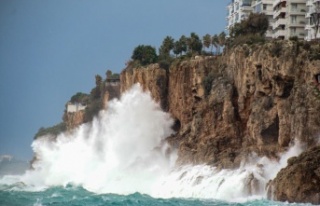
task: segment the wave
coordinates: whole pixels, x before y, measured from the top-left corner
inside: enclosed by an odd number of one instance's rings
[[[71,184],[82,187],[86,190],[99,194],[108,193],[126,195],[137,193],[150,195],[157,198],[171,198],[175,197],[190,198],[200,198],[217,199],[231,201],[244,201],[266,197],[266,186],[269,180],[274,178],[279,170],[286,165],[286,160],[290,157],[298,154],[302,151],[299,142],[286,153],[281,156],[280,161],[271,160],[265,157],[258,157],[254,154],[236,170],[219,170],[214,167],[204,165],[176,167],[177,152],[165,142],[165,138],[174,133],[171,128],[173,121],[169,114],[162,111],[159,105],[152,100],[149,93],[143,92],[139,85],[134,85],[129,91],[123,94],[121,98],[110,102],[105,110],[101,111],[91,124],[84,124],[73,132],[60,134],[53,142],[52,137],[41,137],[33,142],[32,147],[38,159],[33,165],[34,169],[27,171],[24,175],[16,176],[6,176],[0,179],[1,190],[13,190],[44,191],[50,188],[60,186],[65,187]]]

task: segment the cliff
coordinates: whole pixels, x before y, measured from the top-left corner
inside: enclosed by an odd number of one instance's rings
[[[251,46],[243,45],[226,52],[220,57],[197,57],[192,60],[181,61],[177,60],[172,64],[169,70],[162,69],[156,64],[145,68],[125,69],[121,74],[121,91],[125,91],[135,83],[139,82],[145,90],[149,90],[153,98],[161,104],[163,109],[169,112],[175,120],[174,128],[177,133],[167,139],[179,148],[179,162],[197,164],[202,163],[213,164],[223,168],[231,168],[238,167],[240,163],[247,155],[253,151],[260,155],[265,155],[272,158],[277,158],[276,154],[284,150],[295,140],[299,140],[309,145],[313,145],[316,140],[320,124],[319,110],[320,106],[317,96],[314,92],[315,86],[313,82],[316,74],[320,72],[320,61],[308,61],[308,51],[304,49],[295,42],[281,42],[281,52],[276,53],[272,51],[279,50],[278,45],[272,42],[259,46],[255,45]]]
[[[303,153],[297,157],[293,157],[288,160],[288,166],[280,171],[275,179],[271,182],[271,194],[275,200],[282,201],[311,203],[316,204],[320,204],[320,191],[319,187],[320,183],[320,146],[317,146],[310,149]]]
[[[86,122],[92,121],[93,117],[98,114],[100,110],[107,107],[107,102],[115,98],[120,98],[120,83],[119,79],[107,79],[98,86],[102,88],[100,92],[99,98],[94,98],[90,95],[85,94],[78,97],[74,100],[76,104],[80,103],[84,105],[84,109],[73,111],[68,111],[68,104],[63,116],[63,121],[66,126],[66,130],[69,131]],[[77,95],[77,94],[73,96],[75,97]]]

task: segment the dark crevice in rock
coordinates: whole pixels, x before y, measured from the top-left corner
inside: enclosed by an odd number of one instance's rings
[[[279,119],[278,115],[277,115],[272,124],[267,127],[267,128],[262,130],[261,133],[262,138],[263,136],[263,142],[267,144],[277,143],[278,142],[279,134]]]
[[[293,88],[293,81],[288,81],[290,82],[285,82],[284,84],[283,95],[280,97],[284,98],[288,98],[290,96],[292,88]]]
[[[260,81],[262,81],[262,66],[263,65],[260,64],[256,65],[257,72],[257,76]]]
[[[171,128],[176,132],[180,132],[179,131],[181,127],[181,123],[179,119],[175,119],[174,123]]]
[[[169,78],[168,72],[166,69],[166,76],[159,76],[156,81],[156,85],[160,88],[160,105],[163,110],[164,111],[168,111],[168,90],[169,84],[168,86],[169,81],[168,77]]]

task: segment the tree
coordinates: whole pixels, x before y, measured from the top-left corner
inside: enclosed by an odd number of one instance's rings
[[[267,16],[263,13],[251,13],[248,18],[241,21],[240,23],[236,23],[231,29],[230,36],[233,37],[243,36],[246,35],[251,34],[263,36],[266,32],[269,26],[269,22]]]
[[[109,79],[110,79],[112,75],[112,71],[111,70],[107,70],[106,74],[106,78]]]
[[[202,43],[199,37],[196,33],[192,32],[189,37],[187,43],[188,41],[188,47],[192,55],[193,54],[200,54],[202,49]]]
[[[186,52],[187,52],[187,37],[184,35],[182,35],[179,40],[181,47],[181,53]]]
[[[211,45],[211,35],[209,34],[205,34],[207,35],[203,36],[203,45],[206,47],[204,48],[209,48]]]
[[[219,39],[217,34],[216,34],[212,36],[212,41],[211,39],[212,45],[213,46],[214,46],[216,50],[217,53],[219,49],[220,51],[219,46]],[[212,53],[212,49],[211,47],[211,51]]]
[[[182,53],[182,46],[180,41],[176,41],[174,44],[173,52],[176,56]]]
[[[95,82],[97,87],[101,87],[100,86],[102,82],[102,77],[99,75],[95,75]]]
[[[174,47],[174,39],[170,36],[166,36],[162,43],[162,44],[159,51],[159,55],[162,56],[170,56],[170,52]]]
[[[226,36],[225,32],[221,32],[218,37],[218,43],[220,47],[223,47],[225,45],[226,41]]]
[[[179,55],[183,54],[182,53],[187,51],[187,38],[183,35],[182,35],[179,40],[174,43],[173,52],[176,56]]]
[[[95,99],[99,99],[101,96],[102,87],[103,87],[102,81],[102,77],[100,75],[96,75],[95,78],[96,87],[91,90],[91,94],[90,92],[92,98]]]
[[[149,45],[138,45],[134,50],[131,58],[134,60],[135,60],[139,61],[141,65],[145,66],[146,65],[151,64],[156,62],[158,57],[157,56],[155,48]]]

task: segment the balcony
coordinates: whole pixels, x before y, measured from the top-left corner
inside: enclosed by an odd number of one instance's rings
[[[264,13],[268,16],[273,16],[273,11],[271,10],[263,10],[262,13]]]
[[[309,12],[305,14],[305,18],[310,18],[311,16],[311,12],[310,14]]]
[[[306,5],[308,7],[314,6],[313,5],[313,0],[307,0]]]
[[[278,30],[273,34],[273,38],[285,37],[286,35],[286,30]]]
[[[282,13],[286,13],[286,7],[281,7],[281,8],[273,12],[273,18],[275,19]]]
[[[305,30],[311,30],[314,25],[307,24],[306,26],[305,24]]]
[[[275,0],[273,3],[273,8],[282,2],[286,2],[288,0]]]
[[[252,11],[252,7],[250,6],[242,6],[241,5],[240,10],[245,11]]]
[[[306,36],[304,32],[290,32],[290,37],[295,36],[297,36],[299,38],[303,38],[303,40],[305,36]]]
[[[306,24],[306,22],[304,21],[298,21],[294,22],[289,22],[288,27],[300,27],[304,28]]]
[[[286,21],[287,23],[286,19],[282,18],[279,18],[281,19],[276,20],[273,25],[273,29],[275,29],[282,25],[286,25]]]
[[[304,9],[294,9],[296,10],[291,10],[290,13],[290,15],[305,15],[306,14],[306,10]]]

